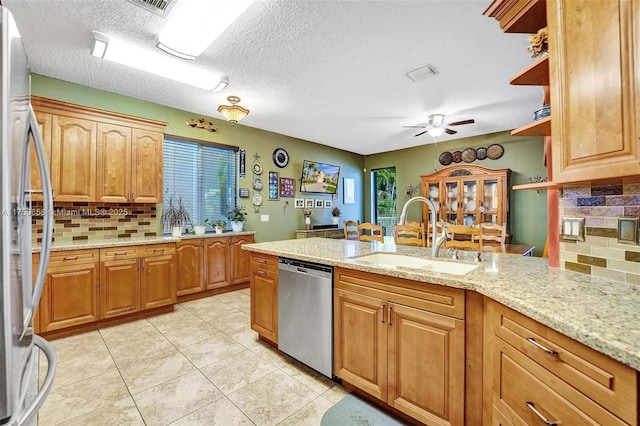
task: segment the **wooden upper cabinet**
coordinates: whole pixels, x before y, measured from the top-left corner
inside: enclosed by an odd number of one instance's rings
[[[638,98],[640,91],[640,50],[638,45],[640,38],[640,2],[624,0],[596,1],[566,0],[547,0],[549,43],[549,63],[550,71],[553,148],[553,180],[557,182],[574,182],[626,176],[640,174],[640,142],[639,137],[640,109]]]
[[[51,168],[51,131],[52,115],[47,113],[36,113],[39,131],[42,138],[47,159],[47,166],[50,171]],[[32,191],[41,191],[42,189],[39,167],[36,155],[33,138],[31,137],[30,153],[31,187],[30,185]],[[34,192],[31,199],[34,200],[42,200],[42,195]]]
[[[87,202],[95,200],[96,177],[96,157],[97,153],[96,146],[97,123],[93,121],[60,115],[52,115],[52,150],[51,177],[55,201],[82,201]]]
[[[97,174],[97,184],[98,200],[105,202],[130,202],[131,184],[131,128],[103,123],[98,123]]]
[[[163,134],[160,132],[153,132],[137,129],[133,129],[133,138],[131,163],[131,179],[132,183],[131,190],[132,193],[131,198],[133,202],[140,203],[158,203],[162,201],[162,181],[163,159]]]

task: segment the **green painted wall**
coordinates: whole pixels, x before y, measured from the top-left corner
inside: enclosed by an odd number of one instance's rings
[[[409,184],[420,185],[420,175],[432,173],[436,167],[442,167],[437,161],[438,154],[446,150],[451,151],[500,143],[506,149],[502,159],[478,161],[474,163],[494,168],[511,168],[513,184],[529,183],[529,178],[537,175],[546,176],[546,171],[542,164],[543,138],[514,138],[507,132],[438,143],[436,155],[433,144],[363,157],[360,155],[307,141],[249,127],[240,124],[235,127],[217,117],[216,106],[212,105],[213,116],[204,116],[124,96],[38,75],[32,75],[32,93],[36,95],[122,113],[169,122],[165,130],[167,134],[241,147],[247,151],[247,177],[239,179],[239,187],[251,188],[252,176],[250,167],[255,153],[260,155],[263,168],[263,183],[268,171],[277,171],[280,177],[300,178],[303,159],[325,162],[341,166],[339,193],[334,202],[342,211],[341,219],[370,220],[370,169],[397,166],[399,209],[407,199],[404,189]],[[245,229],[257,231],[255,241],[269,241],[294,238],[296,229],[304,229],[303,211],[294,208],[294,197],[268,201],[266,188],[261,191],[264,201],[259,211],[255,213],[249,198],[240,200],[249,213]],[[547,232],[546,192],[527,191],[511,191],[510,225],[514,243],[536,244],[536,255],[541,255]],[[355,179],[356,203],[344,206],[342,181],[345,177]],[[184,125],[188,119],[201,117],[219,127],[221,133],[214,133]],[[281,169],[273,164],[272,153],[277,148],[284,148],[291,158],[287,167]],[[314,209],[312,224],[331,224],[331,215],[329,209]],[[329,195],[308,194],[296,192],[296,198],[315,198],[330,199]],[[269,222],[260,222],[260,215],[269,215]],[[261,111],[252,110],[251,115]]]
[[[363,219],[362,201],[349,205],[342,205],[342,178],[350,177],[355,179],[356,189],[356,200],[362,200],[362,172],[364,165],[364,158],[360,155],[307,141],[249,127],[241,124],[232,126],[227,122],[216,117],[203,117],[206,121],[211,121],[220,129],[220,133],[213,133],[185,125],[186,121],[192,118],[201,118],[202,115],[163,106],[38,75],[32,75],[32,94],[40,96],[122,113],[168,122],[164,133],[239,147],[247,151],[247,178],[239,178],[239,186],[249,188],[252,194],[252,177],[251,167],[254,153],[259,154],[263,169],[262,180],[266,187],[261,191],[264,201],[258,213],[254,212],[250,199],[239,200],[249,213],[244,229],[256,231],[256,241],[269,241],[295,238],[295,229],[304,229],[304,218],[301,209],[294,209],[294,198],[285,198],[269,201],[266,185],[268,171],[277,171],[280,177],[300,179],[303,159],[329,163],[341,166],[339,192],[335,203],[342,211],[341,219],[347,218],[359,220]],[[288,152],[290,159],[288,166],[281,169],[273,164],[272,155],[275,148],[283,148]],[[311,219],[313,224],[331,224],[332,218],[329,209],[314,209]],[[330,195],[298,193],[299,185],[296,189],[296,198],[331,199]],[[261,222],[261,215],[269,215],[269,222]],[[216,106],[212,105],[212,113],[217,115]],[[250,114],[260,114],[260,111],[252,110]]]
[[[365,193],[369,193],[371,182],[371,170],[395,166],[397,174],[398,213],[408,198],[404,189],[410,184],[420,187],[421,183],[420,175],[430,174],[444,167],[436,160],[443,151],[451,152],[468,148],[486,147],[494,143],[500,143],[504,148],[504,155],[498,160],[477,160],[471,164],[494,168],[508,168],[512,169],[511,186],[530,183],[529,178],[538,175],[546,178],[546,170],[543,165],[543,138],[539,137],[526,138],[520,137],[512,137],[508,131],[492,134],[427,145],[382,153],[365,157],[366,176],[364,186]],[[536,246],[535,255],[541,256],[547,235],[547,206],[546,191],[524,190],[515,191],[510,190],[510,226],[513,244],[532,244]],[[365,218],[370,221],[372,208],[370,197],[366,197],[364,201]],[[409,217],[420,218],[420,206],[412,204]]]

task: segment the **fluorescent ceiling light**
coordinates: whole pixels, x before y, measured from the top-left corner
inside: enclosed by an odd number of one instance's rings
[[[228,0],[224,1],[204,0],[178,0],[167,18],[167,22],[159,34],[157,47],[166,52],[184,59],[195,59],[253,3],[253,0]]]
[[[91,55],[115,62],[176,81],[191,85],[209,91],[222,91],[229,83],[228,77],[224,77],[196,67],[192,64],[185,63],[166,56],[123,41],[94,31],[94,38]]]

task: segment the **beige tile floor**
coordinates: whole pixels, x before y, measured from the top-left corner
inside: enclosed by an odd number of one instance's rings
[[[175,312],[52,341],[59,358],[54,386],[39,414],[38,425],[225,425],[319,425],[324,412],[348,393],[341,386],[258,340],[257,335],[249,327],[249,289],[237,291],[175,305]]]

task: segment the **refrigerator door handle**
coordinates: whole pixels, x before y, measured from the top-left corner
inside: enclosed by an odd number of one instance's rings
[[[33,135],[34,144],[41,180],[43,196],[43,233],[41,249],[36,278],[30,307],[24,318],[24,325],[21,339],[29,329],[34,314],[37,309],[43,289],[51,247],[53,228],[53,199],[49,171],[47,165],[47,159],[43,141],[38,128],[37,118],[31,105],[29,105],[29,131],[27,134],[27,148],[29,143],[29,133]]]
[[[43,404],[52,387],[56,371],[57,359],[56,353],[50,342],[35,334],[33,338],[34,345],[40,349],[45,355],[47,359],[47,373],[38,393],[28,407],[21,413],[17,423],[17,425],[23,425],[34,415],[35,415]]]

